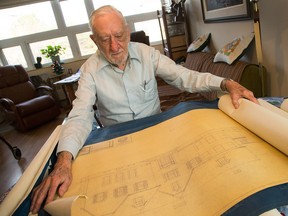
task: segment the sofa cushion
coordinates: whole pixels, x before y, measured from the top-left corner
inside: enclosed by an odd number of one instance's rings
[[[215,56],[214,61],[215,62],[224,62],[228,64],[233,64],[235,61],[240,59],[244,54],[247,48],[253,39],[254,37],[254,33],[251,34],[247,36],[244,36],[233,39],[231,42],[227,43],[224,47],[219,50]]]
[[[205,34],[199,37],[192,42],[189,46],[187,50],[188,54],[190,52],[195,52],[202,51],[209,43],[211,37],[211,33],[207,33],[209,34]]]
[[[214,55],[210,54],[212,53],[200,52],[194,52],[192,53],[188,53],[187,58],[186,56],[186,60],[183,66],[189,69],[199,71],[201,72],[203,69],[203,67],[206,67],[207,62],[213,61]]]

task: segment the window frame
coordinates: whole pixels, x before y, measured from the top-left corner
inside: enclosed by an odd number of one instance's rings
[[[35,70],[34,64],[37,62],[34,58],[31,50],[29,44],[32,43],[55,38],[66,36],[70,44],[71,49],[73,57],[72,59],[67,59],[62,62],[67,63],[88,58],[90,55],[81,56],[81,51],[77,39],[76,34],[83,33],[91,31],[88,23],[84,24],[66,27],[64,17],[61,10],[61,6],[59,1],[50,1],[54,14],[58,28],[58,29],[48,31],[29,35],[26,35],[9,39],[0,40],[0,59],[3,65],[8,65],[7,59],[6,59],[2,49],[3,49],[15,46],[20,46],[24,55],[24,57],[27,63],[26,71]],[[153,19],[157,19],[157,11],[153,12],[150,12],[137,15],[133,15],[125,17],[131,32],[135,31],[134,23]],[[94,6],[92,0],[84,0],[85,5],[87,14],[87,21],[89,18],[90,13],[94,10]],[[151,43],[151,45],[162,44],[161,39],[158,41]],[[44,67],[51,66],[48,64],[43,64]]]

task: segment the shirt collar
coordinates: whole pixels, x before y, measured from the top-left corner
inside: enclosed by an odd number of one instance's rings
[[[107,61],[103,54],[99,51],[99,48],[96,53],[96,54],[99,58],[99,69],[101,69],[107,66],[110,66],[111,64],[111,63]]]
[[[141,59],[137,51],[136,52],[136,47],[134,42],[130,42],[128,46],[129,57],[131,60],[135,59],[139,61],[141,64]]]

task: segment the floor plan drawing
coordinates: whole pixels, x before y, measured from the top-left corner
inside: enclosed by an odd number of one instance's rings
[[[73,168],[77,174],[74,178],[71,189],[64,196],[84,195],[88,198],[79,207],[81,215],[110,216],[137,215],[141,216],[162,215],[190,215],[192,210],[197,215],[219,215],[225,211],[229,205],[233,205],[245,196],[258,190],[258,181],[266,185],[269,181],[263,183],[263,178],[267,179],[270,174],[261,172],[261,176],[243,183],[244,179],[251,175],[252,169],[256,176],[258,170],[272,161],[263,161],[263,158],[272,147],[268,145],[264,141],[230,119],[225,117],[217,127],[205,124],[206,118],[213,119],[217,122],[222,113],[218,110],[202,114],[194,111],[183,116],[172,124],[168,122],[157,126],[156,136],[150,130],[146,130],[85,147],[79,154]],[[287,158],[285,158],[285,165],[281,163],[282,168],[288,168]],[[191,120],[197,119],[197,128]],[[262,145],[266,146],[260,150],[254,151]],[[280,181],[284,179],[284,174],[279,176]],[[179,121],[183,127],[177,127]],[[199,129],[199,121],[202,125]],[[80,169],[82,173],[78,175]]]

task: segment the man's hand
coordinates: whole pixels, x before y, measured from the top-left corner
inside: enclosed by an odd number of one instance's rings
[[[32,197],[32,202],[31,204],[30,211],[34,214],[38,212],[44,200],[46,199],[45,205],[52,201],[53,201],[54,198],[57,191],[59,196],[63,196],[64,194],[68,189],[72,181],[72,174],[71,170],[72,160],[72,154],[68,152],[62,152],[58,154],[57,161],[53,170],[42,182],[42,183],[33,190]]]
[[[226,79],[225,82],[225,88],[230,94],[230,98],[231,96],[233,106],[237,109],[239,106],[239,102],[237,101],[241,98],[245,98],[255,103],[259,104],[259,103],[255,97],[254,98],[253,92],[252,92],[244,87],[238,83],[232,80]]]

